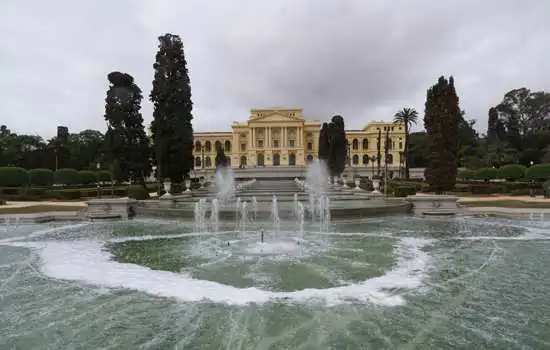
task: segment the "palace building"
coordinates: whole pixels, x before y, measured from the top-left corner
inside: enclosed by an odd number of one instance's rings
[[[244,122],[235,122],[231,125],[232,131],[224,132],[200,132],[194,133],[194,145],[195,169],[207,169],[215,167],[215,159],[217,147],[223,147],[225,154],[229,157],[232,168],[267,167],[284,167],[303,166],[318,157],[318,143],[319,133],[323,122],[319,120],[311,120],[305,119],[301,109],[289,108],[271,108],[267,109],[251,109],[248,121]],[[379,121],[371,121],[360,130],[347,130],[349,165],[357,167],[366,167],[375,162],[377,151],[377,141],[379,130],[381,131],[381,153],[383,158],[385,146],[385,136],[388,131],[391,142],[388,158],[388,166],[397,167],[401,164],[405,136],[404,125]],[[385,164],[382,158],[381,165]]]

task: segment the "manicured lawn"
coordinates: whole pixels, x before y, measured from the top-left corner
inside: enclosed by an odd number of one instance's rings
[[[484,201],[480,200],[478,201],[464,202],[460,202],[461,205],[467,207],[492,207],[515,208],[546,208],[550,209],[550,201],[546,202],[530,202],[518,200],[502,199],[504,200],[490,200]]]
[[[6,207],[0,206],[0,214],[18,214],[39,213],[43,212],[66,211],[80,211],[86,208],[82,206],[52,205],[32,205],[34,206],[18,207]]]

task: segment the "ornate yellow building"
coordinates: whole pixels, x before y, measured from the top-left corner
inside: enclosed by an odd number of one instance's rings
[[[318,156],[318,141],[322,120],[305,120],[301,109],[285,108],[270,108],[268,109],[251,109],[249,118],[247,122],[233,122],[231,132],[198,132],[194,134],[194,146],[195,169],[207,168],[214,168],[217,147],[223,147],[233,168],[245,167],[302,166]],[[404,125],[388,122],[372,121],[360,130],[352,130],[346,131],[349,148],[349,161],[351,166],[362,167],[370,166],[375,159],[377,151],[377,138],[381,130],[381,153],[384,154],[385,135],[388,130],[391,141],[390,152],[388,158],[388,165],[394,167],[399,166],[404,146]],[[380,162],[384,166],[384,159]]]

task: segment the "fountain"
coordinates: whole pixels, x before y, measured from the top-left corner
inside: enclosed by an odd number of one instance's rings
[[[275,239],[278,234],[280,230],[280,225],[279,208],[278,204],[277,197],[276,195],[273,195],[272,199],[271,214],[271,218],[273,226],[272,233],[272,237]]]

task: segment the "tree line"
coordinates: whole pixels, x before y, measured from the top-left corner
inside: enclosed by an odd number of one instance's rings
[[[160,179],[168,178],[175,182],[180,182],[189,175],[189,171],[193,168],[193,140],[191,88],[182,40],[178,35],[166,34],[159,37],[158,49],[153,66],[154,77],[149,98],[154,105],[153,120],[150,127],[150,136],[147,135],[141,112],[142,91],[129,73],[114,71],[107,75],[109,86],[106,93],[104,118],[107,124],[107,131],[88,130],[57,136],[47,140],[35,135],[19,135],[13,132],[5,125],[0,126],[0,166],[11,166],[29,169],[55,169],[70,168],[81,170],[91,170],[102,169],[109,170],[117,181],[130,181],[134,183],[143,183],[156,164],[157,174]]]

